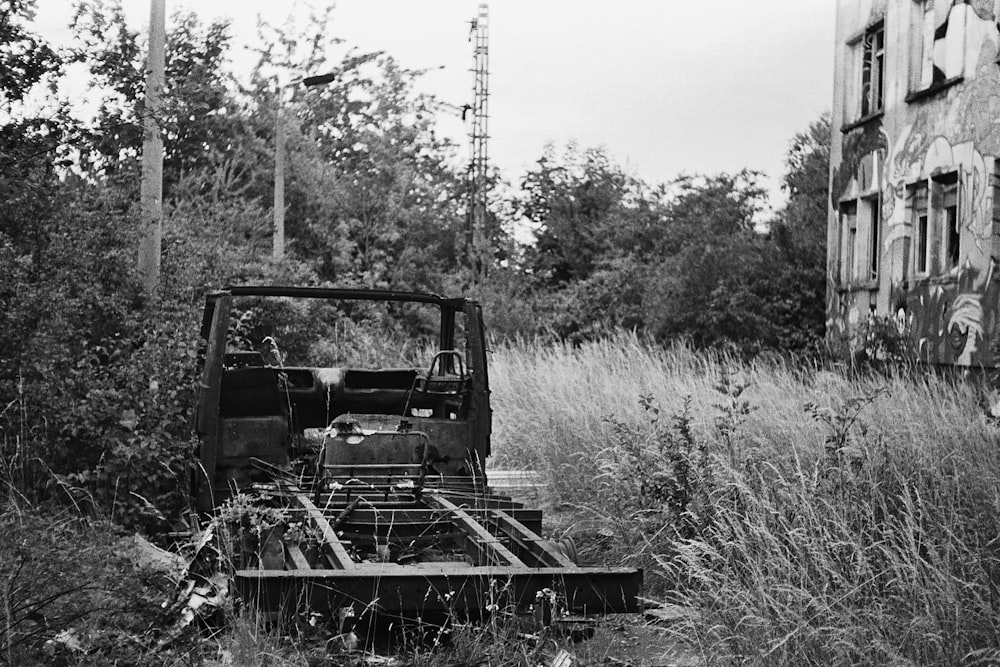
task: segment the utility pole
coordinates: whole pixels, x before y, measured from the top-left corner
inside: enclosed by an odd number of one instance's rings
[[[488,156],[487,146],[488,138],[488,72],[489,68],[488,45],[488,4],[480,3],[478,17],[472,20],[469,39],[474,43],[474,75],[471,132],[471,156],[469,172],[470,197],[467,242],[474,283],[478,284],[487,277],[491,255],[487,224],[488,182],[487,176]]]
[[[141,205],[141,236],[138,254],[138,271],[147,295],[154,295],[159,284],[161,256],[162,221],[162,188],[163,144],[160,132],[161,99],[165,75],[165,0],[151,0],[149,48],[146,76],[146,91],[143,124],[142,172],[140,189]]]
[[[284,219],[285,208],[284,197],[284,185],[285,177],[284,173],[285,153],[285,128],[283,118],[283,107],[281,97],[283,93],[283,87],[278,86],[277,99],[275,114],[275,138],[273,210],[273,260],[278,261],[283,260],[285,240]]]
[[[275,120],[275,138],[273,204],[273,243],[272,256],[274,260],[279,261],[283,259],[285,251],[285,202],[284,202],[286,135],[282,97],[285,88],[301,84],[306,87],[313,87],[327,84],[335,80],[337,73],[331,73],[301,78],[284,85],[279,84],[276,97]]]

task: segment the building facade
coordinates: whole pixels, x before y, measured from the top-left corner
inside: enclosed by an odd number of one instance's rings
[[[876,325],[907,340],[922,362],[994,367],[1000,357],[1000,185],[1000,0],[838,0],[827,266],[827,330],[830,341],[857,349]]]

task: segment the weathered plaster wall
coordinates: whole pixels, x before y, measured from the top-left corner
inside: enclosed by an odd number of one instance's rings
[[[1000,245],[994,210],[995,162],[1000,153],[1000,28],[1000,0],[936,0],[921,28],[928,47],[919,66],[914,55],[914,0],[840,0],[838,6],[828,247],[828,335],[835,343],[851,340],[870,314],[894,318],[901,330],[909,334],[923,361],[967,365],[996,365],[991,348],[1000,336],[1000,276],[994,268]],[[914,232],[907,187],[945,171],[958,171],[960,236],[958,266],[925,277],[915,276],[913,256]],[[844,281],[840,268],[843,241],[838,210],[841,201],[877,191],[882,220],[877,281]],[[849,40],[882,19],[885,27],[885,112],[844,132],[841,128],[857,120],[851,89],[860,82],[858,63],[850,57]],[[942,89],[907,102],[907,97],[931,81]]]

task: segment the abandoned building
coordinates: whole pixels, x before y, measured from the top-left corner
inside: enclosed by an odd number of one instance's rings
[[[876,322],[883,332],[907,337],[921,362],[993,367],[1000,356],[1000,291],[996,265],[1000,252],[1000,0],[838,0],[837,11],[827,275],[827,332],[831,343],[858,347]]]

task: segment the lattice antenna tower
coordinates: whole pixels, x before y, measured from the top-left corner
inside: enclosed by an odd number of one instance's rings
[[[487,276],[490,253],[487,225],[487,207],[489,188],[487,176],[488,156],[488,78],[489,64],[488,41],[488,5],[481,2],[477,16],[470,23],[469,41],[474,44],[474,78],[471,128],[470,132],[471,156],[469,171],[470,201],[468,220],[467,239],[474,279],[477,283]]]

